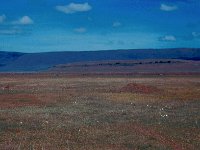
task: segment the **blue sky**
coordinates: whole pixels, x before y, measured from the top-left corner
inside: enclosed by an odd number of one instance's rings
[[[85,0],[5,0],[1,0],[0,9],[0,51],[7,51],[32,52],[63,51],[81,51],[117,49],[157,48],[193,47],[200,47],[200,0]]]

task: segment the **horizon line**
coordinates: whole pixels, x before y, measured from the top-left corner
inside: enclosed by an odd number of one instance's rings
[[[173,47],[175,48],[140,48],[136,49],[138,48],[128,49],[113,49],[97,50],[87,50],[79,51],[81,50],[75,51],[49,51],[41,52],[43,51],[39,52],[28,52],[12,51],[0,50],[0,52],[15,53],[30,54],[45,53],[57,53],[68,52],[72,53],[85,52],[95,52],[110,51],[116,51],[131,50],[163,50],[178,49],[200,49],[200,47],[196,48],[195,46],[194,48],[188,47],[175,47],[177,48]]]

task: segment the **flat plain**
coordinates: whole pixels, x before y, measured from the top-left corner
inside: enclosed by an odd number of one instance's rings
[[[111,149],[115,150],[119,149],[152,150],[156,149],[165,150],[195,150],[200,149],[200,75],[189,74],[187,75],[164,75],[160,74],[154,75],[123,75],[76,75],[54,74],[50,73],[38,74],[0,74],[0,149],[8,150],[15,149],[33,149],[37,150],[76,149]]]

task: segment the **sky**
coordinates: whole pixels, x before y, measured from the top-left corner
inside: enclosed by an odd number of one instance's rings
[[[124,49],[136,49],[159,48],[176,48],[191,47],[196,48],[200,47],[200,0],[0,0],[0,51],[36,52],[63,51],[88,51],[101,50]]]

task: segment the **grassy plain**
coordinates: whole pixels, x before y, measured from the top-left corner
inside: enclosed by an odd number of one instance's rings
[[[43,150],[70,149],[68,150],[85,149],[118,149],[155,150],[153,149],[164,150],[195,150],[200,149],[200,75],[169,75],[113,76],[74,76],[46,74],[43,75],[37,74],[0,75],[0,149],[5,150],[12,150],[10,149],[23,150],[28,149]]]

